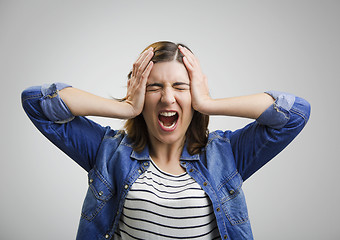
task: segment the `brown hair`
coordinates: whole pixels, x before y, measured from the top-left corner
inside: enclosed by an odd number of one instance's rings
[[[191,122],[187,130],[186,135],[187,146],[189,154],[193,155],[201,152],[201,148],[205,146],[207,142],[208,136],[208,130],[209,116],[196,111],[195,111]],[[147,143],[149,143],[147,127],[144,119],[141,113],[140,115],[132,119],[127,120],[124,126],[128,136],[132,139],[133,143],[133,147],[135,151],[139,152],[143,150]],[[185,47],[192,51],[183,44],[176,44],[172,42],[166,41],[160,41],[152,44],[143,50],[143,52],[151,47],[154,49],[154,54],[151,60],[155,63],[162,62],[169,62],[175,60],[181,63],[183,63],[182,59],[184,55],[179,51],[178,46],[180,45]],[[132,77],[131,76],[132,72],[128,73],[128,78]]]

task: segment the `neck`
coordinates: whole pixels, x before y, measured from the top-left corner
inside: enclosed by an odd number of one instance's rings
[[[160,142],[156,139],[150,139],[150,156],[160,169],[169,173],[175,174],[179,174],[184,172],[184,169],[179,165],[180,158],[183,148],[185,142],[185,138],[184,138],[180,141],[176,141],[175,143],[169,144],[164,143]]]

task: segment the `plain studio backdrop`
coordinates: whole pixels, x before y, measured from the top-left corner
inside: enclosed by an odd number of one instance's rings
[[[21,105],[20,94],[26,87],[55,82],[66,82],[75,87],[106,97],[125,97],[127,75],[138,55],[148,44],[162,39],[187,44],[199,58],[204,72],[208,77],[211,95],[215,98],[251,94],[273,89],[293,93],[308,100],[312,106],[311,119],[300,135],[280,154],[243,184],[255,239],[263,240],[298,239],[339,239],[340,193],[338,175],[340,168],[338,138],[339,103],[340,55],[340,1],[196,1],[98,1],[0,0],[0,55],[1,109],[0,240],[25,239],[29,240],[46,239],[75,239],[82,204],[87,188],[87,173],[41,135],[25,115]],[[247,124],[250,120],[228,117],[211,117],[210,130],[234,130]],[[121,129],[124,121],[104,118],[91,118],[102,124]]]

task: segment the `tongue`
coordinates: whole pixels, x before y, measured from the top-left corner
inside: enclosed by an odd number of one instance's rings
[[[160,121],[162,121],[165,126],[170,126],[172,125],[175,120],[176,122],[177,117],[176,115],[172,116],[169,117],[160,115],[159,117]]]

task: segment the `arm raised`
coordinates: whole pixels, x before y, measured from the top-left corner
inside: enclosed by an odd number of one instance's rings
[[[120,102],[112,99],[108,99],[74,88],[65,88],[59,91],[60,96],[74,116],[99,116],[123,119],[133,118],[141,113],[144,105],[145,91],[145,87],[147,79],[151,71],[153,64],[154,63],[150,61],[153,55],[153,50],[151,47],[150,49],[142,53],[133,66],[133,69],[131,77],[128,82],[128,86],[127,95],[124,101]]]
[[[212,99],[210,96],[206,76],[202,72],[198,59],[189,50],[181,46],[179,48],[184,55],[183,60],[188,72],[190,78],[190,82],[192,101],[192,105],[195,110],[208,115],[221,115],[242,117],[256,119],[272,104],[274,103],[274,99],[270,95],[263,93],[246,96],[225,98],[221,99]]]
[[[131,105],[125,102],[121,102],[111,99],[107,99],[72,87],[68,87],[59,91],[60,96],[70,110],[74,116],[98,116],[114,118],[125,119],[134,117],[134,113],[133,109]]]
[[[265,93],[261,93],[257,94],[237,97],[233,97],[220,99],[211,99],[203,104],[200,109],[204,114],[213,115],[221,115],[242,117],[254,119],[257,119],[268,107],[274,103],[274,99],[269,95]]]

